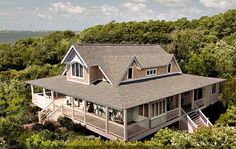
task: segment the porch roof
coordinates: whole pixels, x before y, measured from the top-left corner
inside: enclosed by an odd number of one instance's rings
[[[45,88],[54,91],[78,98],[82,99],[99,104],[122,110],[150,102],[167,97],[171,96],[188,91],[206,86],[211,84],[218,83],[224,81],[224,79],[205,77],[186,74],[174,75],[166,77],[152,79],[148,80],[144,80],[120,85],[121,86],[116,87],[111,85],[107,82],[101,82],[95,85],[87,85],[70,81],[67,81],[66,76],[58,76],[28,81],[26,83],[36,86]]]

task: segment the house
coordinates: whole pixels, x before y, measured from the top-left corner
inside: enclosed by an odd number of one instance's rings
[[[173,54],[169,54],[157,45],[127,45],[119,44],[115,45],[103,44],[73,44],[70,48],[61,63],[65,65],[65,70],[62,75],[53,77],[27,81],[31,86],[32,94],[32,102],[42,109],[39,113],[39,121],[43,122],[47,120],[56,120],[60,116],[66,116],[71,119],[76,123],[80,123],[88,129],[96,133],[109,139],[132,140],[138,140],[164,127],[175,124],[181,129],[185,129],[192,133],[201,126],[211,126],[211,123],[201,110],[218,101],[219,91],[219,85],[224,79],[205,77],[187,74],[183,74]]]

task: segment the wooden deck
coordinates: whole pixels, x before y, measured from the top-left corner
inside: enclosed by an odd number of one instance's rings
[[[56,112],[55,113],[56,117],[57,116],[61,114],[62,115],[68,116],[66,117],[73,119],[76,123],[80,123],[86,127],[86,125],[89,125],[93,127],[102,131],[106,132],[105,119],[104,117],[98,116],[93,113],[86,112],[86,123],[85,125],[84,118],[84,114],[83,110],[77,107],[74,107],[74,116],[72,116],[73,114],[72,107],[70,106],[64,105],[63,104],[62,109],[58,110],[57,113],[59,112],[60,114],[56,114]],[[123,139],[124,134],[123,125],[113,122],[109,120],[108,123],[108,132],[106,133],[111,133],[109,134],[113,135],[119,139]],[[62,102],[61,98],[60,100],[55,100],[55,104],[57,108],[58,107],[61,106]],[[55,120],[57,118],[55,117],[51,117],[51,119]]]

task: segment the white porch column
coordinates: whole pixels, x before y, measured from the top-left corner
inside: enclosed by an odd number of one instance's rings
[[[191,108],[193,111],[194,107],[194,90],[192,90],[191,99]]]
[[[55,108],[54,99],[54,93],[55,92],[51,91],[51,96],[53,107],[52,106],[53,112]]]
[[[34,88],[32,84],[31,86],[31,90],[32,96],[34,93]]]
[[[72,109],[72,121],[74,118],[74,97],[69,98],[71,99]]]
[[[107,134],[109,130],[109,123],[108,125],[109,117],[109,109],[106,105],[106,115],[105,126],[105,130]]]
[[[181,98],[181,92],[178,97],[178,101],[179,109],[179,116],[181,116],[181,108],[182,110],[181,104],[181,100],[182,96]]]
[[[124,141],[127,141],[128,137],[127,136],[127,109],[124,109],[123,111],[123,115],[124,129]]]
[[[88,101],[84,100],[84,125],[86,125],[86,114],[87,102]]]
[[[43,90],[43,96],[46,97],[46,91],[44,87]]]

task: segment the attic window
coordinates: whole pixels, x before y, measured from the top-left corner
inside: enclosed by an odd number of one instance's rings
[[[133,77],[133,69],[131,68],[129,68],[128,71],[127,79],[132,79]]]
[[[81,64],[77,63],[73,63],[72,66],[72,76],[77,77],[83,78],[83,66]]]
[[[172,68],[171,62],[168,66],[168,73],[172,72],[171,71],[171,66]]]
[[[156,75],[156,71],[157,73],[156,69],[150,69],[146,71],[146,75],[148,76],[152,75]]]

